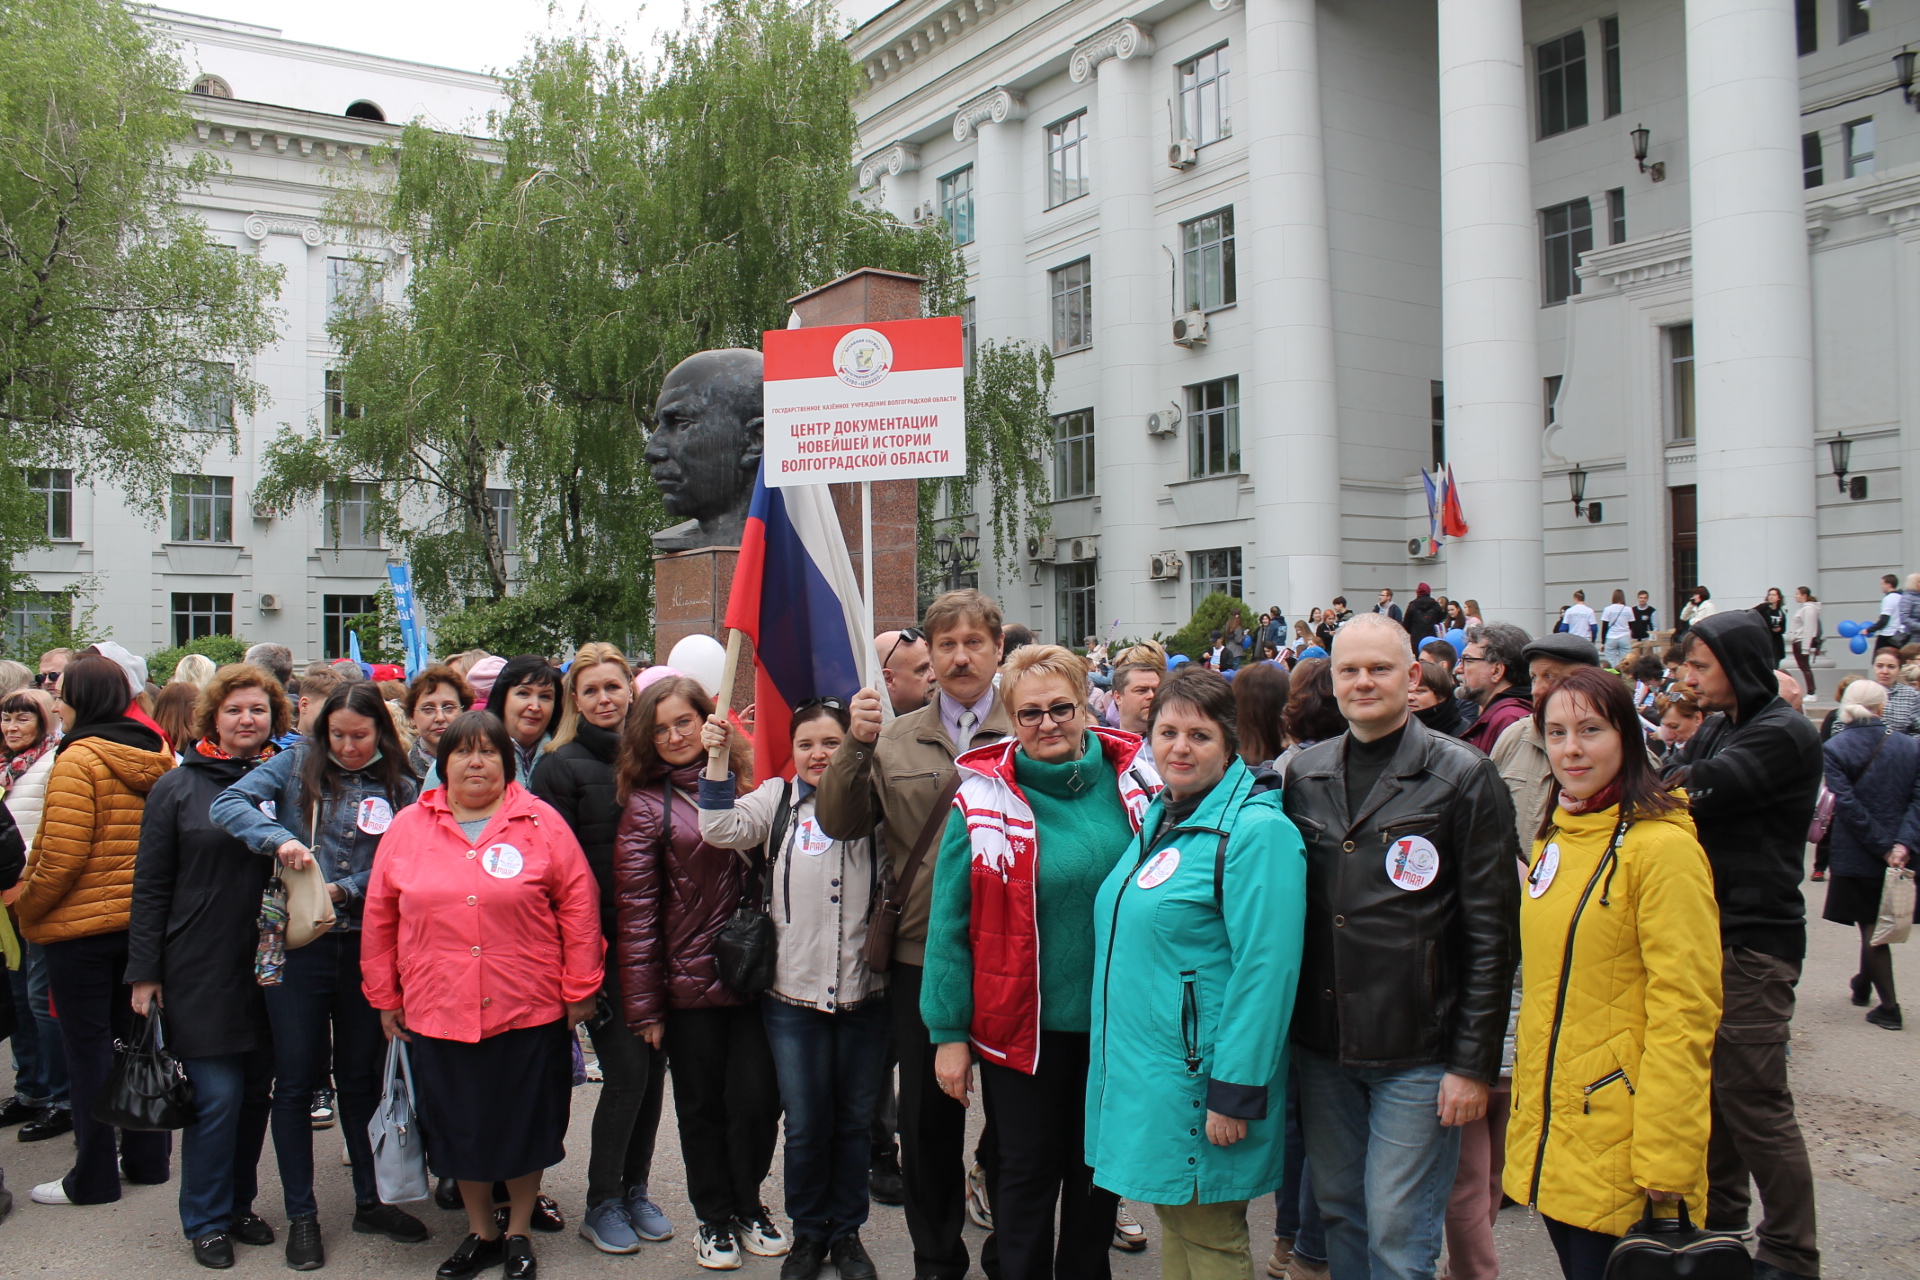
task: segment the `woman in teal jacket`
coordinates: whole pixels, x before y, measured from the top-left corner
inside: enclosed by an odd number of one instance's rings
[[[1155,698],[1149,733],[1166,788],[1146,814],[1139,835],[1102,885],[1095,904],[1095,957],[1086,1135],[1087,1157],[1098,1186],[1155,1206],[1163,1226],[1162,1267],[1165,1280],[1244,1280],[1252,1271],[1245,1203],[1280,1186],[1284,1148],[1286,1041],[1298,979],[1303,932],[1305,867],[1303,842],[1281,807],[1279,790],[1265,788],[1239,759],[1232,687],[1216,673],[1190,666],[1167,679]]]

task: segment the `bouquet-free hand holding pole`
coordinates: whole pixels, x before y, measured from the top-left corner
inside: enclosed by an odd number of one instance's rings
[[[734,687],[741,656],[743,633],[737,629],[729,629],[720,688],[719,714],[725,719],[731,713]],[[727,746],[723,745],[716,748],[710,748],[705,776],[711,780],[724,781],[729,774]]]

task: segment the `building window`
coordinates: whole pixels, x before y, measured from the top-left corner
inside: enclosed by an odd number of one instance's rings
[[[361,418],[364,411],[363,406],[346,400],[343,390],[342,372],[338,370],[327,370],[324,375],[324,419],[327,436],[337,436],[344,433],[347,422]]]
[[[1874,119],[1872,117],[1847,123],[1844,128],[1845,177],[1850,178],[1874,172],[1875,160]]]
[[[1693,327],[1690,323],[1670,327],[1666,331],[1666,342],[1670,392],[1670,440],[1689,441],[1695,439],[1695,393]]]
[[[191,92],[198,95],[218,98],[231,99],[233,95],[230,86],[219,76],[209,74],[198,77],[191,86]]]
[[[1817,0],[1796,0],[1795,11],[1798,53],[1803,56],[1817,51],[1818,43]]]
[[[1593,247],[1591,208],[1588,200],[1584,198],[1541,211],[1543,242],[1543,279],[1546,305],[1556,304],[1580,292],[1580,281],[1576,271],[1585,253]]]
[[[174,646],[184,646],[199,638],[212,635],[231,635],[233,631],[233,596],[229,593],[177,593],[171,593],[171,613]]]
[[[1609,228],[1609,245],[1617,245],[1625,242],[1627,238],[1626,217],[1625,205],[1626,201],[1624,188],[1613,188],[1606,193]]]
[[[492,512],[496,528],[502,547],[511,552],[517,547],[517,525],[513,490],[504,488],[489,488],[486,493],[487,503]]]
[[[1554,375],[1543,378],[1544,427],[1550,429],[1557,424],[1557,402],[1563,381],[1563,375]]]
[[[363,317],[384,301],[384,282],[378,266],[367,260],[351,258],[329,257],[327,263],[326,300],[328,324],[337,320]]]
[[[963,333],[963,373],[969,376],[974,373],[977,339],[977,328],[975,314],[975,299],[969,298],[962,303],[960,310]]]
[[[1242,566],[1242,550],[1239,546],[1219,549],[1195,551],[1190,555],[1189,569],[1192,606],[1196,611],[1211,594],[1225,594],[1238,600],[1243,595]]]
[[[1047,128],[1048,177],[1048,209],[1084,196],[1089,192],[1088,162],[1089,142],[1086,130],[1086,114],[1084,110]]]
[[[1604,117],[1610,118],[1619,115],[1623,108],[1622,76],[1619,17],[1609,17],[1602,20]]]
[[[45,519],[44,529],[45,537],[51,541],[72,540],[73,472],[68,469],[28,468],[24,473],[27,486],[37,507],[43,504]]]
[[[1866,34],[1870,31],[1870,0],[1840,0],[1840,37],[1843,42]]]
[[[1054,474],[1053,497],[1057,499],[1087,496],[1096,493],[1094,419],[1091,408],[1054,416]]]
[[[226,363],[202,361],[194,361],[186,368],[179,406],[179,420],[186,430],[201,432],[219,432],[231,430],[234,422],[234,400],[232,392],[234,366]]]
[[[1228,98],[1228,78],[1229,72],[1227,46],[1224,44],[1179,65],[1178,76],[1182,136],[1201,147],[1231,135],[1230,108]]]
[[[71,601],[65,593],[32,591],[14,591],[7,619],[7,636],[9,651],[17,654],[43,647],[71,626]]]
[[[233,479],[229,477],[175,474],[172,480],[171,511],[171,540],[175,542],[232,543]]]
[[[350,656],[349,633],[356,629],[351,624],[360,617],[378,613],[378,601],[374,595],[323,595],[323,658],[334,659]]]
[[[1430,380],[1431,448],[1433,465],[1436,470],[1444,466],[1446,460],[1445,441],[1445,416],[1444,383],[1440,380]]]
[[[324,486],[323,509],[323,545],[330,548],[378,548],[380,543],[372,518],[377,491],[376,484],[364,482],[329,482]]]
[[[1802,134],[1803,186],[1807,188],[1817,187],[1824,184],[1823,145],[1818,131]]]
[[[1588,114],[1584,32],[1577,30],[1536,47],[1536,74],[1541,138],[1553,136],[1588,124]]]
[[[1697,520],[1697,491],[1694,485],[1673,486],[1669,490],[1669,508],[1671,539],[1671,568],[1674,593],[1671,616],[1676,619],[1699,579]]]
[[[1241,468],[1237,376],[1187,387],[1190,448],[1190,470],[1193,477],[1238,473]]]
[[[1181,224],[1182,238],[1186,309],[1207,311],[1234,304],[1237,300],[1233,211],[1230,207]]]
[[[1092,343],[1092,324],[1090,259],[1084,258],[1050,272],[1050,288],[1052,307],[1052,346],[1055,354],[1089,348]]]
[[[971,244],[974,240],[973,165],[968,165],[938,180],[941,215],[957,247]]]
[[[1057,566],[1055,570],[1058,640],[1060,644],[1070,646],[1085,643],[1086,637],[1099,634],[1096,599],[1097,566],[1092,562]]]

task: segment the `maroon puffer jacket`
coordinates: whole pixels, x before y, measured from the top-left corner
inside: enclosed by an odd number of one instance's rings
[[[746,866],[737,851],[709,846],[700,837],[697,807],[693,800],[705,758],[654,780],[628,798],[619,822],[613,851],[617,925],[614,940],[626,1021],[636,1033],[642,1025],[663,1020],[667,1011],[732,1006],[746,1001],[720,982],[713,943],[739,902]],[[662,837],[666,783],[673,785],[670,848]]]

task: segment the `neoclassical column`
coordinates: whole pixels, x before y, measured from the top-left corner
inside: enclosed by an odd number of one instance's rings
[[[1254,354],[1242,418],[1243,445],[1255,488],[1256,570],[1247,589],[1249,602],[1263,608],[1279,602],[1288,618],[1301,618],[1342,591],[1342,571],[1338,414],[1315,0],[1246,0],[1246,48],[1249,192],[1236,233],[1250,276],[1240,295],[1251,300]]]
[[[1486,621],[1512,622],[1535,634],[1545,625],[1541,471],[1541,389],[1535,330],[1540,303],[1537,233],[1529,173],[1530,124],[1520,0],[1438,0],[1443,366],[1448,457],[1453,465],[1470,534],[1447,543],[1446,592],[1454,598],[1477,598]]]
[[[977,247],[976,330],[980,341],[1032,338],[1025,267],[1021,146],[1026,105],[1019,93],[999,86],[958,107],[952,132],[957,142],[979,139],[974,169],[975,243]]]
[[[919,146],[908,142],[896,142],[870,156],[859,167],[859,187],[863,195],[879,188],[873,197],[877,207],[885,209],[904,221],[909,220],[912,201],[909,197],[911,179],[905,176],[920,169]]]
[[[1103,619],[1120,618],[1120,634],[1143,634],[1146,624],[1159,621],[1156,609],[1145,597],[1149,560],[1162,536],[1157,503],[1162,446],[1151,442],[1145,431],[1146,416],[1172,396],[1161,377],[1157,344],[1169,340],[1163,259],[1157,247],[1153,221],[1155,109],[1151,78],[1152,28],[1124,19],[1074,46],[1068,69],[1074,83],[1097,79],[1096,110],[1090,126],[1096,145],[1090,181],[1099,204],[1099,235],[1093,256],[1094,356],[1102,368],[1095,423],[1101,517],[1098,604]]]
[[[1692,238],[1699,554],[1701,578],[1717,599],[1742,608],[1761,599],[1768,585],[1814,585],[1817,565],[1810,263],[1800,157],[1800,91],[1793,0],[1687,0],[1688,145]]]

